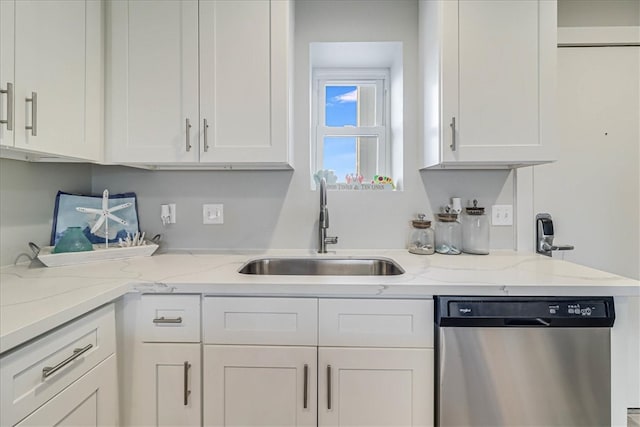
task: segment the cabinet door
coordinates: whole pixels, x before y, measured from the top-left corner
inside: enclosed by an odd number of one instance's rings
[[[290,1],[211,0],[200,0],[200,101],[201,127],[206,122],[208,126],[206,134],[202,133],[201,162],[224,163],[286,163],[288,159],[288,82],[291,77],[289,71],[289,41]]]
[[[508,1],[482,0],[460,0],[456,2],[443,1],[444,38],[442,50],[443,69],[442,130],[442,158],[444,162],[479,163],[499,165],[514,165],[552,160],[549,147],[553,142],[553,120],[555,108],[556,1],[536,0]],[[455,128],[451,126],[455,118]]]
[[[42,153],[94,160],[99,156],[100,141],[96,140],[95,128],[101,119],[102,99],[94,89],[102,86],[101,55],[102,43],[99,34],[101,30],[101,3],[94,1],[54,0],[50,1],[19,1],[15,3],[15,147]]]
[[[551,143],[541,127],[543,109],[554,105],[549,91],[555,89],[551,80],[555,69],[555,42],[546,38],[546,32],[555,34],[555,10],[549,12],[547,1],[529,0],[514,2],[460,0],[458,4],[458,119],[457,134],[459,157],[452,151],[447,152],[460,160],[505,162],[532,159],[544,154],[544,143]]]
[[[135,0],[109,1],[107,14],[109,25],[107,60],[107,139],[108,160],[120,163],[174,163],[198,161],[198,0],[141,1]]]
[[[316,369],[317,351],[315,347],[224,346],[205,345],[203,362],[205,367],[203,376],[204,392],[204,426],[315,426],[317,420],[316,399]]]
[[[200,398],[201,394],[200,379],[201,366],[200,359],[200,344],[140,344],[132,384],[134,388],[131,403],[131,425],[160,426],[200,426]]]
[[[16,425],[21,427],[34,426],[113,426],[117,424],[118,405],[116,377],[116,356],[112,355],[27,417]]]
[[[15,83],[14,72],[14,20],[15,0],[6,0],[0,1],[0,88],[3,92],[0,95],[0,119],[6,123],[0,123],[0,146],[8,146],[10,147],[14,145],[14,121],[12,118],[15,112],[15,108],[13,89]]]
[[[433,426],[433,369],[433,349],[404,349],[338,348],[320,347],[318,356],[319,410],[319,426]]]

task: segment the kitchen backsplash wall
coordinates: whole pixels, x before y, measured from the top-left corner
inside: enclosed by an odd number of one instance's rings
[[[148,171],[119,167],[93,167],[93,193],[99,193],[106,187],[112,192],[135,191],[138,196],[138,206],[141,225],[148,235],[162,233],[165,248],[178,249],[223,249],[316,248],[319,195],[309,189],[307,170],[291,172],[264,172]],[[513,202],[513,188],[511,176],[508,171],[416,172],[405,173],[405,192],[371,193],[329,192],[330,227],[328,235],[339,235],[339,244],[328,249],[391,248],[403,248],[409,229],[409,219],[419,212],[424,212],[429,217],[448,201],[448,195],[460,196],[465,200],[475,196],[488,206],[495,203],[506,204]],[[224,207],[224,225],[202,225],[202,203],[222,203]],[[493,227],[491,243],[493,248],[513,248],[513,227]],[[177,203],[177,223],[164,227],[160,221],[160,204]]]
[[[39,245],[48,245],[50,236],[56,193],[60,190],[71,192],[86,193],[91,192],[91,166],[86,164],[73,164],[33,163],[4,159],[0,159],[0,266],[12,264],[20,253],[31,253],[27,244],[30,240]]]
[[[134,191],[138,194],[141,223],[148,234],[162,233],[165,246],[170,248],[235,249],[292,248],[316,248],[319,195],[310,189],[309,142],[309,43],[314,42],[353,41],[398,41],[403,43],[404,73],[404,175],[402,192],[329,192],[330,227],[328,235],[339,235],[339,244],[329,248],[403,248],[409,229],[409,220],[418,212],[425,212],[429,218],[454,195],[466,199],[477,197],[483,205],[513,204],[513,178],[508,171],[419,172],[416,161],[419,156],[418,101],[417,97],[418,73],[417,51],[418,39],[417,2],[396,0],[368,2],[356,1],[297,1],[295,15],[294,140],[294,171],[260,172],[148,171],[117,167],[94,167],[92,189],[97,194],[107,187],[111,192]],[[202,203],[224,203],[224,225],[202,225]],[[493,227],[492,243],[493,248],[514,248],[513,227]],[[164,228],[160,221],[160,206],[164,203],[177,203],[177,223]]]

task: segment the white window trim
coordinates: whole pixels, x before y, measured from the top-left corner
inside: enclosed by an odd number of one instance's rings
[[[378,169],[381,174],[391,175],[390,110],[390,69],[358,68],[318,68],[313,70],[312,76],[311,117],[311,139],[313,146],[311,150],[311,166],[312,176],[318,169],[323,169],[322,164],[325,136],[374,136],[378,138]],[[376,91],[376,105],[381,107],[376,112],[376,120],[381,126],[363,127],[324,127],[325,119],[326,92],[319,89],[327,83],[334,81],[338,85],[345,85],[375,82],[378,87]],[[315,187],[315,181],[311,175],[312,190]]]

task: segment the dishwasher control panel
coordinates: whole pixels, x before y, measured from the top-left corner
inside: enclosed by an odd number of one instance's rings
[[[615,317],[612,297],[463,297],[436,297],[436,321],[439,326],[561,326],[566,327],[611,326]]]

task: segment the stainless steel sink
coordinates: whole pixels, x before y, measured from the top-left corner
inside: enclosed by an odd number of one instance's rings
[[[252,260],[243,265],[239,271],[243,274],[266,275],[284,275],[337,276],[386,276],[403,274],[404,270],[399,265],[389,258],[375,257],[360,258],[356,257],[333,257],[311,258],[277,258],[263,258]]]

